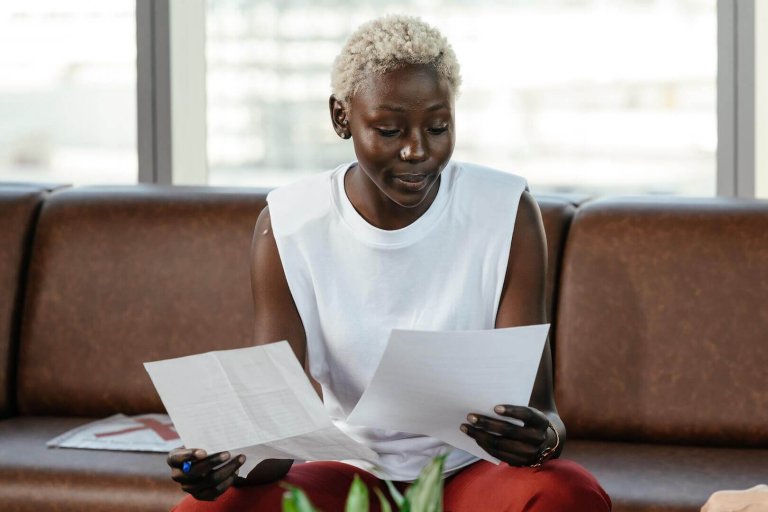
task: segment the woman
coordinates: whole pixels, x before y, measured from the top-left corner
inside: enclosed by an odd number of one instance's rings
[[[447,41],[436,30],[415,18],[391,15],[363,25],[350,37],[334,65],[329,106],[333,128],[341,138],[353,140],[357,161],[272,192],[256,224],[252,253],[252,279],[258,344],[287,339],[317,387],[332,418],[341,429],[379,453],[385,475],[401,482],[412,481],[427,461],[447,448],[441,441],[425,436],[350,426],[344,421],[371,379],[391,329],[454,330],[489,329],[544,323],[545,238],[539,209],[521,177],[451,160],[455,142],[454,101],[460,81],[458,63]],[[468,411],[467,422],[457,426],[503,464],[494,465],[454,449],[446,460],[445,508],[454,512],[485,510],[610,510],[610,500],[591,475],[574,463],[557,459],[565,441],[565,429],[554,405],[550,348],[547,342],[528,407],[499,404],[494,412],[518,423]],[[342,510],[346,491],[356,472],[370,485],[381,485],[376,470],[361,461],[297,463],[281,460],[264,461],[244,479],[235,474],[245,458],[227,453],[208,455],[201,450],[179,449],[168,455],[173,477],[190,495],[177,510],[278,510],[283,488],[275,483],[280,479],[303,488],[317,506],[326,511]]]

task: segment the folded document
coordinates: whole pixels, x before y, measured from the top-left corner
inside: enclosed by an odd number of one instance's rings
[[[375,463],[379,458],[374,451],[350,438],[335,426],[286,341],[248,348],[212,352],[144,364],[177,431],[187,447],[201,448],[210,453],[228,450],[234,453],[245,453],[247,460],[240,473],[245,475],[260,461],[267,458],[318,460],[362,459]]]

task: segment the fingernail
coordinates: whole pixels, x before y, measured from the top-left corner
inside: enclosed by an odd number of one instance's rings
[[[206,453],[204,450],[196,450],[194,453],[195,457],[200,458],[205,458],[207,454]]]
[[[238,458],[238,462],[239,464],[243,464],[245,462],[246,458],[244,455],[240,455]]]
[[[467,416],[468,421],[473,424],[476,424],[478,420],[478,418],[474,415],[471,414]]]
[[[506,408],[502,405],[497,405],[496,407],[495,405],[494,411],[498,414],[503,414],[506,410]]]
[[[460,429],[463,433],[467,433],[468,431],[468,429],[466,425],[462,424],[460,427]]]
[[[220,457],[221,460],[223,461],[228,460],[231,456],[229,452],[223,452]]]

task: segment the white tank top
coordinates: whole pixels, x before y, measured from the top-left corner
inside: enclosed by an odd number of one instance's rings
[[[324,404],[337,426],[349,435],[381,455],[378,469],[360,461],[345,461],[384,477],[399,481],[412,481],[429,460],[450,447],[434,438],[381,429],[350,426],[345,421],[372,378],[392,329],[445,330],[493,329],[502,290],[519,199],[527,184],[521,177],[470,164],[450,162],[442,173],[436,198],[424,214],[405,228],[389,231],[374,227],[361,217],[350,202],[344,188],[344,175],[352,163],[272,191],[268,196],[273,231],[288,284],[305,329],[310,373],[322,386]],[[478,459],[463,451],[454,448],[446,460],[445,470],[448,474]]]

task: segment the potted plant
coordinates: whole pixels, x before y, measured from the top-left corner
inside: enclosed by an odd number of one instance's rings
[[[390,481],[386,481],[388,489],[398,508],[398,512],[443,512],[443,482],[442,473],[446,455],[442,455],[433,459],[422,471],[419,476],[407,490],[403,496]],[[369,512],[369,489],[356,474],[350,487],[345,506],[344,512]],[[292,486],[286,486],[286,492],[283,497],[282,508],[283,512],[319,512],[300,488]],[[382,512],[393,512],[390,504],[380,489],[375,486],[374,491],[379,501]],[[329,512],[342,512],[340,511],[325,511]]]

